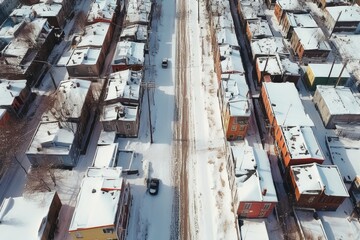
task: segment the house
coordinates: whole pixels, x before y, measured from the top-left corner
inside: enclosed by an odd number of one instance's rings
[[[257,57],[255,62],[256,62],[255,68],[256,70],[256,74],[258,78],[258,82],[261,84],[262,81],[281,82],[282,82],[283,69],[282,66],[280,59],[277,54],[276,56],[258,57]]]
[[[123,71],[112,73],[109,76],[105,92],[105,99],[104,97],[105,104],[109,104],[119,102],[123,104],[123,105],[136,106],[140,105],[140,101],[141,101],[140,97],[142,93],[141,86],[143,76],[141,71],[124,70],[126,71]]]
[[[283,165],[286,170],[290,166],[295,165],[311,163],[315,162],[316,163],[321,164],[324,162],[325,158],[320,146],[316,139],[311,127],[305,126],[282,126],[275,129],[275,139],[282,158]]]
[[[11,18],[16,18],[24,20],[26,18],[42,18],[47,19],[50,25],[54,27],[61,28],[63,28],[65,21],[65,14],[64,9],[62,4],[57,3],[53,3],[49,4],[45,2],[41,2],[28,6],[30,5],[22,5],[22,6],[18,8],[13,10],[13,11],[10,15]]]
[[[245,146],[241,147],[237,146],[231,146],[231,156],[229,160],[233,166],[234,171],[229,173],[233,179],[230,183],[231,185],[234,180],[234,185],[231,190],[235,193],[235,199],[234,203],[237,209],[237,216],[243,218],[266,218],[272,213],[278,201],[271,173],[270,164],[269,160],[265,151],[261,149]]]
[[[219,96],[222,115],[223,124],[227,140],[232,141],[230,140],[244,139],[246,135],[249,123],[251,112],[250,102],[249,97],[249,89],[246,83],[245,76],[244,74],[222,74],[221,87],[219,91]]]
[[[12,80],[0,79],[0,109],[6,110],[7,114],[13,115],[14,116],[21,117],[23,113],[29,105],[31,100],[31,92],[30,88],[26,84],[26,80]],[[1,116],[0,121],[1,123]]]
[[[237,10],[239,15],[242,26],[245,28],[248,20],[255,20],[260,18],[266,20],[266,17],[265,12],[263,8],[263,1],[261,0],[241,0],[243,1],[238,1],[237,7],[238,6]]]
[[[232,73],[245,73],[239,49],[226,44],[219,46],[221,72],[222,74],[227,73],[231,74]]]
[[[82,181],[75,208],[70,225],[69,230],[70,235],[74,239],[80,238],[85,240],[100,239],[109,239],[124,240],[126,236],[127,232],[128,223],[130,215],[131,198],[130,186],[122,176],[122,170],[119,166],[114,168],[89,168],[86,173],[86,175]]]
[[[20,3],[20,1],[18,0],[4,0],[0,1],[0,23],[4,22],[9,15]]]
[[[148,39],[148,34],[147,25],[135,24],[134,25],[126,26],[123,27],[120,37],[120,41],[128,41],[147,43]]]
[[[360,8],[356,3],[355,5],[347,6],[342,6],[326,7],[324,11],[324,15],[326,20],[325,23],[330,32],[345,32],[360,33]]]
[[[72,53],[66,65],[67,71],[70,77],[78,78],[79,77],[96,78],[100,76],[103,64],[106,56],[102,53],[100,48],[87,47],[85,48],[76,48]]]
[[[55,119],[60,121],[67,122],[76,123],[77,127],[75,133],[77,137],[79,147],[83,154],[86,150],[86,145],[83,140],[88,138],[90,134],[87,130],[91,124],[93,119],[91,117],[92,114],[94,101],[93,96],[91,89],[91,82],[86,80],[76,79],[71,79],[69,80],[64,80],[60,82],[57,90],[54,96],[54,102],[52,103],[50,112],[45,114],[42,118],[47,118],[51,114]]]
[[[292,82],[296,85],[298,81],[300,78],[301,69],[298,63],[294,62],[293,62],[288,58],[281,58],[281,62],[283,70],[283,74],[282,79],[283,82]]]
[[[329,64],[323,63],[324,64],[309,63],[306,69],[304,76],[306,82],[310,90],[316,90],[316,86],[321,85],[333,85],[331,86],[340,85],[345,85],[350,77],[349,73],[343,64],[339,63],[332,64],[328,63]]]
[[[290,167],[290,178],[295,197],[296,205],[300,207],[313,208],[317,210],[328,210],[335,211],[349,195],[346,187],[342,179],[339,171],[337,165],[320,165],[316,163],[306,164]]]
[[[109,144],[115,143],[116,137],[116,133],[115,131],[109,132],[107,132],[103,130],[102,129],[98,140],[97,146],[111,145]]]
[[[345,137],[329,135],[325,137],[327,147],[330,153],[331,161],[334,165],[337,165],[339,169],[343,179],[346,183],[350,183],[358,176],[360,176],[359,160],[360,148],[360,143],[359,139],[353,139]]]
[[[286,12],[281,22],[282,27],[285,34],[286,38],[290,39],[292,35],[294,28],[300,27],[301,28],[317,28],[318,26],[316,22],[313,18],[311,14],[307,13],[303,13],[295,14],[297,13]]]
[[[55,44],[55,30],[49,26],[46,19],[37,19],[30,21],[25,21],[15,22],[11,19],[9,19],[1,25],[0,36],[1,42],[5,43],[1,49],[2,59],[0,63],[0,74],[2,78],[13,79],[26,79],[29,86],[33,86],[37,82],[44,71],[49,68],[49,64],[46,62],[48,57]]]
[[[56,192],[45,192],[43,193],[33,193],[27,196],[5,198],[0,206],[0,239],[35,239],[44,240],[51,239],[54,234],[56,228],[58,217],[62,204],[58,195]]]
[[[266,225],[266,220],[262,219],[241,219],[240,221],[239,219],[240,225],[240,232],[241,240],[254,240],[252,239],[261,240],[270,240]]]
[[[305,13],[306,11],[303,6],[301,6],[300,2],[297,0],[277,0],[274,8],[274,12],[275,16],[279,23],[279,25],[282,21],[283,17],[284,17],[286,12],[299,13]]]
[[[142,70],[144,65],[144,55],[145,43],[134,42],[126,41],[121,41],[117,43],[117,44],[113,59],[111,64],[113,72],[125,70],[130,69],[136,71]]]
[[[37,166],[46,163],[56,167],[69,168],[76,166],[79,157],[80,151],[78,144],[77,135],[75,134],[77,130],[77,124],[69,122],[61,122],[50,118],[49,121],[40,121],[34,134],[26,151],[26,155],[33,166]]]
[[[138,130],[140,122],[140,115],[138,106],[125,106],[120,103],[113,103],[115,104],[104,105],[102,113],[100,117],[100,122],[102,123],[104,131],[114,131],[118,134],[122,136],[129,137],[137,137],[138,133]]]
[[[356,123],[360,122],[360,97],[352,92],[350,88],[346,87],[340,86],[335,87],[331,86],[318,85],[313,98],[313,101],[321,117],[326,128],[335,128],[335,124],[347,124]]]
[[[241,48],[240,47],[236,37],[235,29],[231,15],[221,15],[219,16],[214,16],[213,19],[213,26],[215,30],[215,34],[217,41],[218,44],[221,45],[227,44],[233,47]]]
[[[87,21],[88,24],[92,24],[98,22],[115,23],[116,21],[116,14],[117,2],[121,2],[117,0],[94,0],[91,5],[91,7],[89,11],[88,10]]]
[[[294,210],[294,214],[296,221],[297,224],[300,230],[301,237],[304,239],[308,238],[317,239],[329,239],[326,233],[325,228],[323,224],[321,219],[319,218],[317,213],[315,209],[307,208],[295,208]]]
[[[277,54],[284,57],[288,57],[290,54],[288,50],[283,41],[283,37],[269,37],[267,38],[257,39],[253,39],[250,44],[251,46],[251,51],[253,60],[255,61],[257,57],[273,56]]]
[[[129,26],[135,24],[141,24],[150,27],[152,13],[153,9],[153,5],[151,0],[145,0],[141,1],[133,0],[129,0],[127,4],[126,15],[124,20],[124,24],[125,26]]]
[[[292,36],[290,40],[292,49],[300,59],[307,58],[320,58],[325,60],[331,51],[331,47],[327,42],[325,36],[320,28],[294,28]]]
[[[96,149],[95,155],[93,160],[92,167],[98,168],[102,168],[113,167],[116,165],[116,162],[118,154],[118,143],[111,143],[107,145],[98,145]]]
[[[350,3],[350,1],[348,0],[316,0],[313,2],[317,3],[318,7],[324,9],[325,7],[332,6],[338,6],[349,5]],[[351,1],[354,3],[360,4],[360,2],[358,0],[356,1]]]
[[[258,19],[254,20],[249,20],[247,21],[246,30],[246,35],[249,42],[250,42],[254,39],[259,39],[273,37],[273,35],[270,27],[267,21],[265,20]]]

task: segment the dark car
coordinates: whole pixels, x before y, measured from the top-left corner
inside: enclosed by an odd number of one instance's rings
[[[162,68],[167,68],[168,67],[168,63],[170,61],[166,58],[163,58],[162,61]]]
[[[160,180],[156,178],[152,178],[149,183],[149,193],[152,195],[157,195],[159,190],[159,188]]]

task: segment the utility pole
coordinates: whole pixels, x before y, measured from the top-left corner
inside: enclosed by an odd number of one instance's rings
[[[338,78],[334,87],[337,87],[341,79],[341,76],[348,62],[348,60],[346,60],[345,64],[343,66],[343,68],[342,68]]]
[[[331,74],[333,69],[334,63],[335,65],[336,58],[334,58],[333,62],[330,69],[327,79],[327,83],[328,83],[331,76]]]
[[[329,37],[329,39],[330,39],[333,33],[337,23],[342,13],[342,12],[341,10],[336,20],[333,28]]]
[[[148,82],[142,82],[140,85],[141,87],[146,88],[147,92],[148,111],[148,115],[150,128],[150,140],[152,144],[153,142],[153,137],[151,115],[150,100],[149,93],[149,89],[151,88],[155,88],[155,83],[152,81]]]

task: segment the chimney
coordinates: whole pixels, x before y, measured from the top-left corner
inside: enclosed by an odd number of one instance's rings
[[[265,196],[266,196],[267,191],[266,187],[262,192],[262,195]]]

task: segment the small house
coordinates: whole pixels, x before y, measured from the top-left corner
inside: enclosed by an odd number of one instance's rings
[[[326,20],[325,23],[328,28],[330,32],[339,32],[360,33],[360,7],[356,3],[355,5],[347,6],[340,6],[326,7],[324,11],[324,15]]]
[[[265,20],[258,19],[254,20],[248,20],[247,22],[246,29],[246,33],[248,41],[250,42],[254,39],[259,39],[273,37],[273,35],[270,27],[268,22]]]
[[[66,65],[67,71],[70,77],[78,78],[79,77],[86,77],[90,79],[93,78],[97,78],[100,76],[103,65],[106,56],[102,53],[101,48],[85,47],[87,48],[76,48],[72,53]]]
[[[129,69],[136,71],[142,70],[144,65],[144,55],[145,43],[134,42],[126,41],[121,41],[117,43],[117,44],[113,59],[111,64],[113,72],[126,70]]]
[[[277,54],[273,56],[259,57],[256,58],[256,66],[255,64],[256,73],[258,80],[259,84],[260,83],[264,81],[278,82],[282,82],[283,69],[282,66],[280,59]]]
[[[292,35],[294,28],[300,27],[301,28],[317,28],[318,26],[316,22],[313,18],[311,14],[307,13],[303,13],[295,14],[297,13],[286,12],[281,22],[286,38],[290,39]]]
[[[314,163],[308,164],[293,166],[290,167],[290,176],[291,183],[295,196],[296,205],[300,207],[313,208],[317,210],[328,210],[335,211],[349,195],[346,187],[342,179],[339,171],[337,165],[321,165]]]
[[[306,12],[303,7],[298,0],[277,0],[274,8],[274,12],[275,16],[278,21],[279,25],[281,23],[283,18],[284,18],[286,12],[298,13],[302,13]]]

